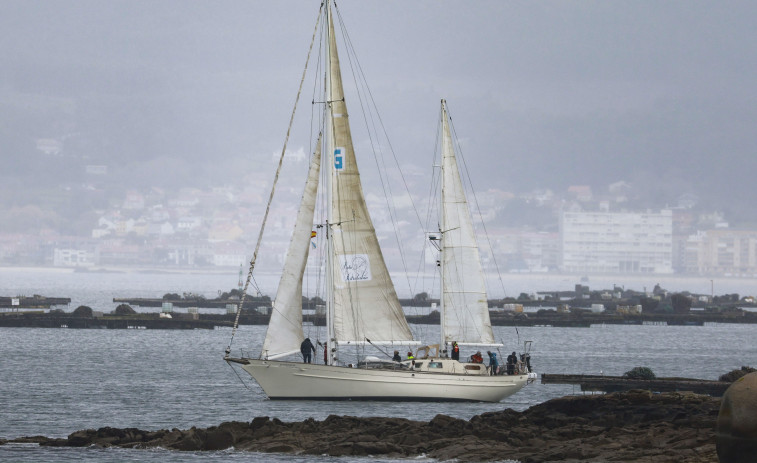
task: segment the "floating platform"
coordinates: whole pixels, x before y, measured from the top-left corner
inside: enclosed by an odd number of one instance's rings
[[[495,326],[562,327],[586,328],[596,325],[632,325],[691,326],[702,326],[706,323],[757,324],[757,312],[742,312],[737,314],[723,313],[661,314],[657,313],[643,314],[625,314],[583,313],[579,314],[565,313],[549,313],[545,314],[531,313],[507,313],[491,310],[490,315],[491,324]],[[408,322],[416,324],[439,324],[439,313],[435,311],[425,315],[406,315]]]
[[[659,378],[651,380],[635,379],[614,376],[592,375],[558,374],[541,374],[541,384],[567,384],[580,385],[582,391],[591,391],[614,392],[636,389],[649,390],[653,392],[667,392],[688,391],[720,397],[732,383],[726,382],[684,378]]]
[[[18,296],[12,297],[4,296],[0,296],[0,309],[10,309],[14,310],[33,309],[48,309],[53,306],[69,305],[71,301],[71,298],[55,297],[48,297],[37,295],[29,297],[25,296]]]
[[[166,303],[170,303],[174,307],[186,308],[190,307],[209,308],[214,308],[216,309],[225,308],[230,305],[236,307],[239,303],[239,299],[216,299],[194,298],[184,299],[140,298],[113,298],[113,302],[117,304],[127,304],[132,306],[149,307],[161,307]],[[270,307],[271,301],[261,301],[251,297],[245,300],[244,308],[254,309],[261,306],[265,306]]]
[[[107,316],[94,318],[73,316],[66,314],[27,313],[0,315],[0,327],[39,328],[65,328],[88,329],[177,329],[181,330],[196,329],[214,329],[219,326],[232,326],[232,322],[216,320],[209,320],[177,318],[161,318],[154,314],[141,314],[134,316]]]

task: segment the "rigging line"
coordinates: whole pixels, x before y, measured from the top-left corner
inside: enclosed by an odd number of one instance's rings
[[[462,158],[465,172],[469,185],[471,185],[471,190],[479,217],[491,254],[492,260],[494,263],[500,285],[505,297],[507,294],[499,267],[486,225],[483,219],[483,215],[480,208],[475,190],[472,186],[472,182],[466,160],[463,154],[461,145],[459,144],[455,128],[452,122],[452,118],[450,115],[450,123],[451,129],[454,134],[455,141],[457,141],[459,157]]]
[[[274,299],[271,304],[272,310],[280,314],[283,318],[285,320],[293,327],[297,328],[302,326],[301,320],[299,321],[294,321],[290,319],[277,307],[276,300]],[[304,197],[305,191],[308,187],[310,180],[308,175],[308,183],[307,181],[303,193]],[[301,230],[303,234],[304,233],[312,231],[312,223],[311,226],[311,231]],[[253,277],[252,281],[254,282],[257,290],[257,283]],[[306,280],[306,284],[309,283],[309,279],[304,279]],[[300,292],[300,305],[301,303],[301,299],[302,295]],[[308,244],[308,256],[310,255],[309,248]],[[307,263],[304,269],[307,270]],[[310,174],[310,169],[308,169],[308,174]],[[299,209],[298,212],[299,215]],[[302,281],[299,282],[302,283]]]
[[[434,148],[432,152],[432,178],[429,187],[428,203],[427,208],[426,221],[423,230],[429,230],[430,228],[431,217],[433,216],[433,211],[438,205],[437,201],[433,201],[437,197],[436,192],[438,191],[441,175],[441,170],[434,167],[439,147],[439,142],[441,127],[441,116],[437,118],[437,128],[435,137]],[[416,275],[416,289],[420,271],[425,261],[425,256],[421,256],[418,273]],[[428,243],[427,241],[424,245],[424,251]],[[435,267],[434,274],[438,273]],[[440,210],[438,214],[442,214]],[[436,228],[439,229],[440,225]]]
[[[407,193],[411,197],[409,188],[403,174],[398,160],[380,115],[377,110],[376,115],[383,132],[395,161],[404,184]],[[366,93],[374,107],[377,107],[370,88],[366,84]],[[412,205],[420,226],[423,226],[422,220],[420,219],[420,215],[416,207],[414,202],[410,201]],[[344,31],[345,41],[350,43],[350,47],[354,48],[347,32]],[[365,75],[358,60],[356,58],[356,63],[360,73],[363,77]],[[338,13],[341,23],[341,15],[339,11],[336,12]]]
[[[441,275],[439,266],[435,263],[441,259],[441,248],[437,249],[430,249],[432,246],[425,231],[430,229],[430,223],[434,215],[434,211],[438,209],[438,201],[435,201],[440,186],[441,170],[435,168],[435,163],[439,149],[439,143],[441,128],[441,117],[437,117],[437,128],[435,132],[434,143],[434,148],[431,153],[432,161],[432,176],[429,186],[428,202],[426,210],[426,221],[424,225],[424,243],[421,251],[415,278],[415,284],[411,293],[414,295],[418,289],[419,281],[424,291],[426,290],[425,279],[420,276],[425,275],[426,253],[428,249],[431,253],[435,252],[436,257],[432,264],[432,269],[430,273],[431,279],[431,285],[428,292],[432,299],[436,288],[436,283],[441,281]],[[440,291],[439,298],[440,304],[443,304],[443,295]],[[437,219],[437,231],[441,228]],[[440,325],[444,321],[440,319]]]
[[[227,364],[235,373],[238,378],[245,388],[249,390],[250,388],[247,384],[232,365],[227,362]]]
[[[322,68],[323,63],[322,58],[325,52],[323,44],[326,43],[326,27],[321,27],[321,39],[319,43],[318,57],[316,67],[313,89],[313,103],[311,107],[311,141],[313,138],[313,120],[317,119],[317,124],[320,129],[320,133],[326,134],[325,124],[327,108],[326,104],[320,105],[320,111],[316,111],[315,96],[318,95],[323,102],[326,98],[320,92],[325,93],[325,83],[327,80],[325,76],[325,66]],[[325,223],[324,214],[325,210],[326,196],[324,190],[329,169],[321,167],[320,172],[320,181],[316,196],[316,204],[321,204],[316,209],[318,214],[317,223]],[[326,248],[322,245],[319,249],[316,244],[316,253],[314,259],[316,263],[316,280],[315,297],[320,298],[321,290],[323,289],[324,281],[323,269],[325,252]],[[319,137],[318,141],[321,145],[321,152],[327,153],[325,137]],[[318,77],[323,71],[324,75],[322,80],[324,87],[319,88],[319,81]],[[322,154],[321,165],[328,165],[328,153],[325,162]],[[323,244],[323,236],[316,236],[316,242]]]
[[[395,240],[399,250],[399,253],[408,286],[408,290],[412,293],[412,287],[410,282],[408,269],[399,234],[396,216],[397,216],[396,205],[391,204],[390,198],[394,199],[388,176],[388,170],[384,161],[383,153],[377,143],[374,143],[374,133],[378,136],[378,131],[373,117],[373,113],[368,106],[368,100],[364,101],[364,96],[359,90],[362,88],[366,95],[370,95],[370,90],[365,76],[359,63],[355,49],[340,15],[339,16],[340,26],[346,47],[348,62],[350,67],[357,92],[358,99],[367,131],[370,144],[373,151],[379,177],[386,202],[392,225],[395,231]],[[384,165],[384,170],[382,171],[379,161],[380,156]],[[359,76],[362,84],[357,81]],[[377,117],[380,117],[376,108]],[[371,124],[373,127],[373,132],[371,129]],[[375,100],[373,103],[375,108]]]
[[[337,8],[337,12],[340,28],[345,45],[346,56],[351,70],[356,89],[358,89],[358,99],[365,123],[372,148],[375,154],[376,150],[372,134],[366,113],[370,115],[372,120],[372,115],[370,112],[366,112],[364,98],[360,92],[360,88],[363,87],[367,88],[367,83],[364,75],[362,75],[362,82],[365,82],[365,85],[358,84],[357,76],[361,75],[360,73],[355,71],[355,63],[359,65],[353,44],[350,39],[339,10]],[[374,156],[376,160],[380,180],[381,180],[385,198],[387,198],[387,204],[390,217],[395,230],[397,230],[397,223],[395,218],[396,212],[392,213],[392,209],[388,199],[391,194],[391,188],[389,196],[387,195],[385,183],[382,174],[382,172],[378,163],[378,158]],[[395,232],[395,236],[400,253],[405,274],[406,276],[408,274],[407,267],[398,234]],[[355,323],[356,335],[357,333],[357,325],[358,321],[356,317],[353,317],[353,323]],[[391,277],[387,275],[390,285],[391,283]],[[350,298],[354,297],[350,289]],[[355,290],[357,290],[357,282],[355,282]],[[370,215],[368,213],[368,220],[372,222],[370,219]],[[408,277],[408,287],[410,288]],[[351,289],[351,284],[347,287]],[[353,147],[353,156],[354,154],[354,145]],[[399,310],[402,311],[401,305]],[[353,306],[353,311],[355,310]]]
[[[246,293],[252,279],[253,272],[260,247],[276,186],[281,170],[290,134],[298,103],[307,72],[309,61],[323,10],[323,4],[321,4],[315,26],[302,75],[297,95],[294,104],[276,172],[267,205],[261,225],[255,249],[251,260],[246,282],[238,306],[230,340],[226,350],[227,357],[231,351],[231,345],[237,330],[240,316],[243,306]]]
[[[315,71],[313,74],[313,85],[311,106],[310,127],[310,137],[311,143],[310,152],[314,154],[315,148],[311,141],[315,139],[314,134],[313,122],[317,119],[319,123],[315,124],[319,127],[318,133],[324,133],[324,123],[322,117],[316,118],[315,114],[315,108],[318,107],[315,98],[316,95],[320,95],[318,92],[319,83],[321,80],[319,77],[321,71],[323,48],[323,42],[325,42],[324,35],[324,29],[322,26],[321,31],[321,37],[319,41],[319,46],[318,51],[316,54],[317,59],[316,60]],[[320,113],[322,114],[325,105],[323,105]],[[325,100],[325,98],[320,98],[320,100]],[[325,78],[323,80],[325,83]]]
[[[389,354],[386,350],[379,346],[373,344],[370,339],[366,338],[364,338],[369,344],[385,355],[390,358],[394,357],[390,355]]]

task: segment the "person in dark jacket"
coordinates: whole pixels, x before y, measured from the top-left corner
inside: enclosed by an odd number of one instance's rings
[[[517,363],[518,359],[516,354],[517,353],[513,352],[507,358],[507,374],[512,376],[515,372],[515,367]]]
[[[402,360],[398,350],[396,350],[394,351],[394,355],[392,359],[392,360],[396,362],[401,362]]]
[[[301,352],[303,359],[305,363],[311,363],[312,355],[315,351],[315,347],[309,338],[305,338],[301,345]]]

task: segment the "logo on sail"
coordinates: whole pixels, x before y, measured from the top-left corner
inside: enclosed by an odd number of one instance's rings
[[[347,282],[352,281],[366,281],[371,280],[370,263],[369,258],[367,254],[349,254],[347,255],[340,256],[340,268],[343,281]]]
[[[342,171],[344,168],[344,155],[345,149],[342,147],[338,147],[334,149],[334,167],[336,171]]]

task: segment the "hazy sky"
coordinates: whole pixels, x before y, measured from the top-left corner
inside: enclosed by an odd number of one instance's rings
[[[603,184],[647,176],[689,186],[705,197],[709,175],[718,175],[718,190],[734,188],[733,195],[753,195],[752,178],[757,167],[757,7],[749,1],[579,1],[386,1],[346,0],[337,2],[395,150],[406,162],[426,168],[435,140],[439,99],[447,98],[467,156],[487,167],[471,173],[484,187],[518,188],[553,187],[579,183]],[[84,132],[90,146],[139,162],[169,156],[190,163],[205,159],[267,159],[280,149],[318,10],[318,1],[64,1],[2,0],[0,12],[0,110],[13,116],[14,129],[0,129],[0,156],[14,156],[12,138],[23,128],[31,137],[52,138]],[[25,127],[22,118],[31,113],[30,125],[44,116],[45,126]]]

